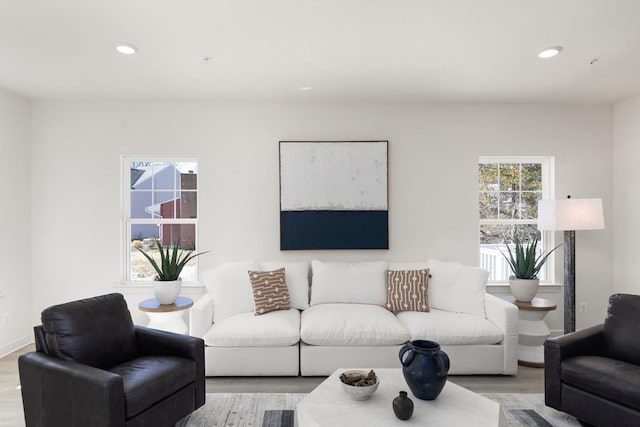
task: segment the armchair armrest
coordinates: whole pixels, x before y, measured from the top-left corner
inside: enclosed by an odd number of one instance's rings
[[[30,426],[55,425],[116,427],[125,425],[125,399],[122,379],[119,375],[93,367],[55,358],[40,352],[32,352],[20,356],[18,362],[22,396],[26,424]]]
[[[561,362],[566,359],[581,355],[603,355],[604,347],[603,323],[595,326],[554,338],[548,339],[544,342],[545,384],[545,402],[547,405],[557,409],[561,409]]]
[[[502,344],[504,347],[504,374],[510,374],[512,375],[517,373],[517,357],[518,335],[518,308],[514,305],[500,298],[485,292],[485,308],[487,319],[494,323],[503,331],[504,337]]]
[[[190,321],[190,335],[202,338],[211,327],[213,323],[213,297],[207,293],[197,300],[189,311]]]
[[[141,355],[157,355],[181,357],[194,360],[196,364],[196,378],[195,382],[196,404],[196,408],[205,404],[205,373],[204,350],[204,341],[200,338],[153,329],[140,326],[135,326],[135,330],[138,346],[138,350]]]

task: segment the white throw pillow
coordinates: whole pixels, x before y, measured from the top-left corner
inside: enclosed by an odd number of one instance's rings
[[[285,280],[289,292],[291,307],[303,310],[309,307],[309,262],[267,262],[259,261],[260,271],[269,271],[276,270],[280,268],[285,268]]]
[[[428,262],[424,261],[416,261],[412,262],[388,262],[388,270],[396,271],[409,270],[420,270],[429,268]]]
[[[430,259],[428,262],[431,275],[428,290],[430,308],[473,314],[482,317],[486,317],[484,296],[489,274],[487,270],[475,267],[465,266],[456,262],[446,262]]]
[[[386,281],[385,271],[387,267],[387,263],[383,261],[350,263],[344,262],[322,262],[314,259],[312,266],[311,306],[324,303],[350,303],[371,304],[384,306],[386,298]]]
[[[218,268],[204,272],[203,275],[208,293],[213,297],[213,319],[214,323],[223,319],[239,313],[253,312],[254,308],[254,304],[251,283],[249,278],[248,271],[253,270],[258,270],[260,265],[254,260],[245,262],[226,263]]]

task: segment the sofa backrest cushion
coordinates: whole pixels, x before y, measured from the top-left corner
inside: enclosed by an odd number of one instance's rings
[[[289,292],[291,307],[303,310],[309,307],[309,262],[278,262],[280,261],[266,262],[260,261],[259,266],[261,271],[269,271],[276,270],[280,268],[284,268],[287,287]]]
[[[431,276],[428,288],[429,304],[431,308],[455,312],[468,313],[486,318],[485,303],[485,292],[489,274],[487,270],[475,267],[465,266],[457,262],[447,262],[429,259],[428,264]]]
[[[640,295],[620,294],[614,294],[609,299],[609,303],[606,317],[604,323],[604,338],[608,355],[616,359],[637,365],[640,365],[640,335],[638,331],[640,327]]]
[[[383,307],[386,299],[386,276],[387,262],[383,261],[367,262],[325,262],[313,260],[312,267],[311,306],[326,303],[349,303],[372,304]]]
[[[254,311],[254,305],[252,288],[248,272],[260,269],[257,261],[251,261],[226,263],[215,269],[204,272],[203,276],[208,293],[213,297],[213,323],[237,314]]]
[[[429,268],[427,261],[423,261],[403,262],[391,261],[393,262],[388,262],[388,270],[392,271],[415,270],[420,270]]]
[[[126,302],[121,294],[114,293],[53,306],[44,310],[41,315],[42,325],[46,335],[46,344],[49,354],[64,360],[68,360],[102,369],[108,369],[119,364],[137,357],[137,349],[134,326]]]

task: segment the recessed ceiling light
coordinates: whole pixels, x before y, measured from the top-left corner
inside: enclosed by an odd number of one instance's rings
[[[121,53],[127,55],[132,55],[136,53],[137,53],[138,49],[135,45],[128,43],[118,43],[116,46],[116,50]]]
[[[554,46],[545,49],[541,51],[538,55],[539,58],[550,58],[555,56],[560,53],[563,49],[561,46]]]
[[[312,90],[312,87],[308,86],[305,86],[298,88],[302,91],[307,91]]]

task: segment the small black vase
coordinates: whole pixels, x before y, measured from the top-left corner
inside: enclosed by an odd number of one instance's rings
[[[396,416],[401,420],[407,420],[413,415],[414,405],[412,401],[407,395],[407,391],[400,391],[398,397],[394,398],[393,403],[393,409]]]

